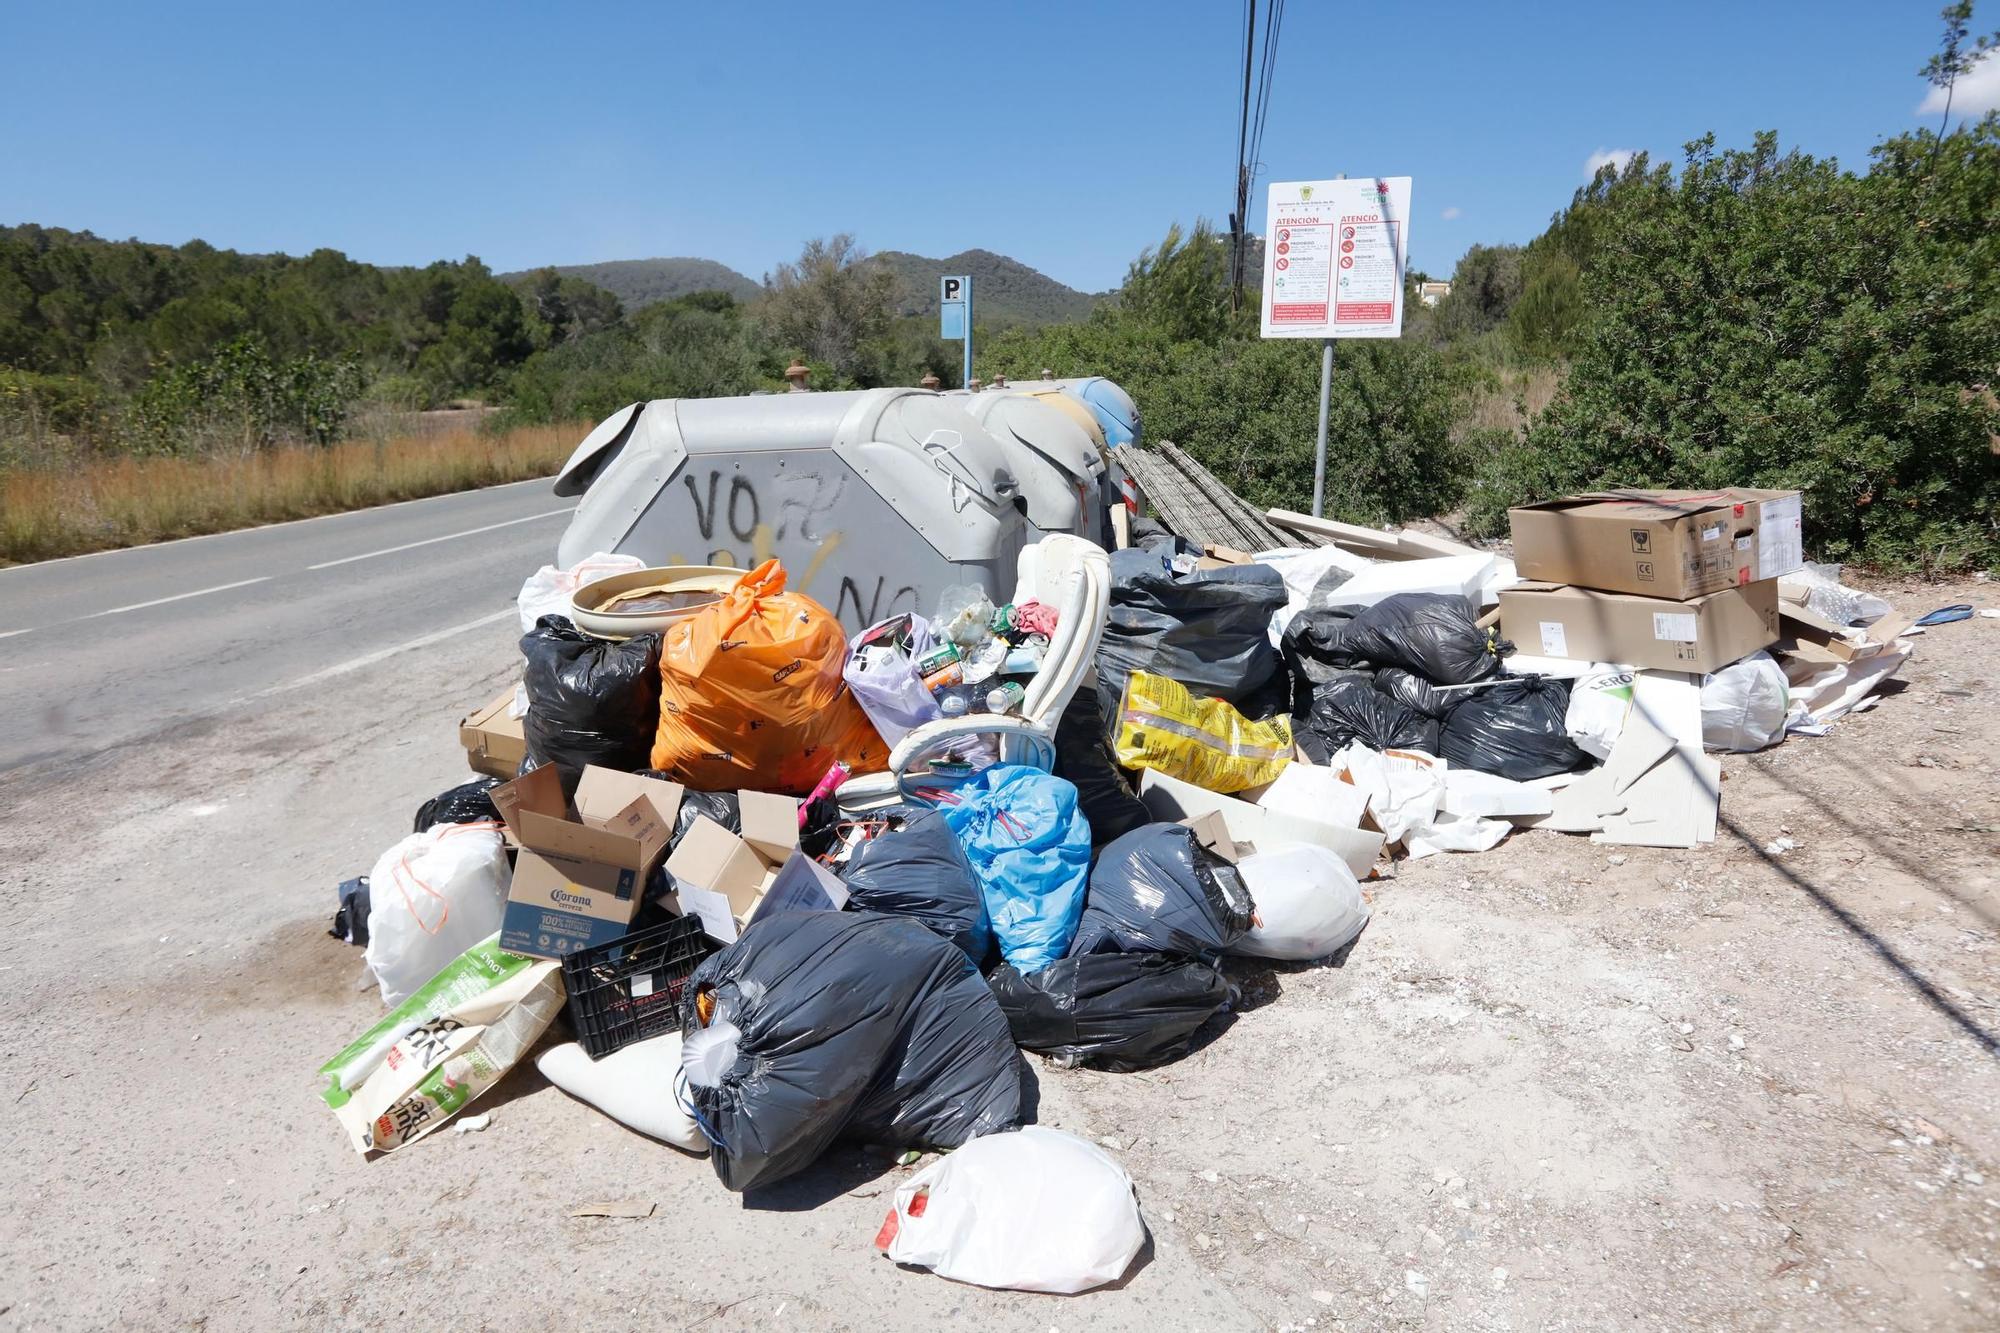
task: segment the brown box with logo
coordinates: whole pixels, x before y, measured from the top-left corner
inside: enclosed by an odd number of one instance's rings
[[[1779,577],[1802,567],[1801,498],[1798,491],[1728,489],[1719,491],[1617,490],[1595,492],[1509,510],[1515,563],[1523,579],[1679,600]]]
[[[648,876],[667,848],[684,791],[682,785],[592,766],[583,769],[573,802],[565,799],[557,769],[546,765],[493,790],[491,798],[520,846],[501,928],[501,947],[512,952],[556,958],[624,935],[642,902]]]
[[[1774,643],[1779,637],[1777,580],[1763,580],[1682,601],[1543,583],[1525,583],[1499,592],[1501,634],[1522,653],[1682,672],[1709,672]]]

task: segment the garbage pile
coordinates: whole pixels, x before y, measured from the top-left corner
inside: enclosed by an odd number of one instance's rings
[[[1072,1292],[1119,1279],[1145,1243],[1129,1177],[1099,1146],[1031,1124],[1023,1054],[1119,1073],[1184,1058],[1233,1001],[1227,959],[1325,961],[1355,944],[1370,916],[1363,884],[1395,857],[1484,851],[1523,828],[1587,834],[1599,842],[1691,847],[1714,838],[1721,767],[1709,754],[1823,733],[1909,657],[1907,638],[1873,629],[1889,609],[1802,560],[1796,492],[1606,492],[1516,511],[1514,557],[1276,513],[1271,518],[1330,543],[1252,554],[1191,545],[1140,520],[1137,545],[1107,553],[1076,537],[1053,536],[1024,552],[1019,588],[951,587],[929,616],[904,612],[850,635],[773,560],[715,588],[614,555],[538,572],[522,590],[521,683],[463,719],[460,735],[477,778],[430,799],[366,877],[343,883],[333,934],[361,947],[388,1014],[321,1069],[324,1099],[358,1152],[389,1152],[435,1131],[525,1059],[579,1102],[709,1163],[726,1190],[761,1189],[806,1169],[839,1141],[951,1154],[900,1185],[876,1243],[891,1259],[985,1286]],[[580,627],[574,610],[606,575],[623,588],[619,639]]]

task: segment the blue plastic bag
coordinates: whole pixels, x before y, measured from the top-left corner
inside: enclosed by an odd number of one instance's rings
[[[1065,956],[1076,932],[1083,906],[1091,849],[1090,826],[1078,806],[1076,789],[1071,783],[1039,770],[1019,765],[994,765],[980,771],[952,793],[955,802],[940,806],[947,823],[960,840],[982,889],[990,921],[1006,962],[1023,974],[1037,972]]]

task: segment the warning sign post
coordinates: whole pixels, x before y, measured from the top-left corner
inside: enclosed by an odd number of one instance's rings
[[[1263,337],[1324,339],[1321,391],[1312,514],[1322,515],[1334,339],[1352,337],[1400,337],[1402,327],[1411,177],[1366,178],[1274,183],[1268,186],[1261,331]]]

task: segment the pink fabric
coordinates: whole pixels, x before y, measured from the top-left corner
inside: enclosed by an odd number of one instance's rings
[[[1014,608],[1014,625],[1023,632],[1053,636],[1059,617],[1055,608],[1035,601],[1017,604]]]

